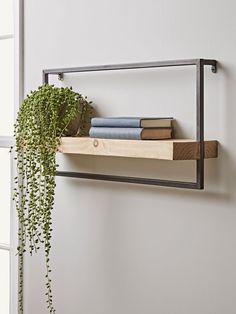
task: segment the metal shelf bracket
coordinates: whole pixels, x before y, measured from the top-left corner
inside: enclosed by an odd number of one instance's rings
[[[49,83],[49,75],[57,75],[59,80],[63,80],[65,73],[78,73],[83,72],[106,71],[140,69],[164,67],[187,66],[195,66],[196,70],[196,139],[200,144],[200,159],[196,161],[196,182],[189,182],[157,179],[111,175],[92,173],[71,172],[63,171],[58,171],[57,176],[80,178],[93,180],[97,180],[128,183],[160,186],[180,188],[191,189],[204,189],[204,66],[211,66],[211,71],[216,74],[217,70],[217,61],[210,59],[186,59],[184,60],[175,60],[151,62],[119,64],[108,65],[88,66],[69,68],[65,68],[47,69],[43,70],[43,83]]]

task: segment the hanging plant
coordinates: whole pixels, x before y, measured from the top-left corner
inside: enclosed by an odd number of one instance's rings
[[[15,126],[16,151],[17,167],[18,172],[15,182],[14,198],[19,220],[19,240],[18,253],[20,257],[20,295],[19,302],[20,308],[23,312],[22,287],[23,289],[22,266],[22,258],[24,253],[28,250],[31,255],[39,250],[42,245],[44,249],[46,265],[46,290],[47,306],[50,313],[55,313],[53,302],[51,282],[50,275],[51,271],[50,264],[50,257],[52,230],[52,211],[54,203],[55,185],[55,176],[57,167],[55,155],[62,136],[82,136],[87,135],[90,119],[93,113],[93,109],[87,99],[80,94],[73,91],[72,88],[59,88],[45,84],[34,91],[25,99],[19,111]]]

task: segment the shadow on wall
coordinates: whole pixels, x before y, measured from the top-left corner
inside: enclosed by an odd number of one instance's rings
[[[221,75],[222,79],[221,84],[223,87],[222,96],[222,122],[224,125],[224,131],[222,143],[220,143],[219,158],[218,157],[217,170],[218,168],[222,179],[222,183],[224,187],[225,192],[231,197],[236,197],[236,156],[235,135],[235,121],[236,111],[235,107],[236,91],[235,87],[236,85],[236,78],[233,74],[235,70],[230,63],[228,66],[225,62],[223,67],[219,62],[219,71]]]
[[[115,190],[121,193],[123,189],[135,190],[143,193],[147,192],[160,193],[170,197],[183,197],[196,200],[196,198],[211,199],[213,198],[223,202],[230,201],[235,197],[236,185],[236,166],[234,160],[235,148],[230,144],[234,142],[234,136],[231,129],[235,125],[233,120],[236,115],[232,114],[234,108],[231,99],[236,99],[235,90],[235,79],[231,74],[230,67],[224,66],[223,68],[219,63],[218,72],[220,87],[217,97],[222,97],[219,102],[219,106],[220,116],[224,125],[223,134],[220,134],[219,152],[219,158],[205,161],[205,191],[185,190],[170,188],[150,186],[105,182],[96,182],[77,179],[70,179],[73,184],[95,186],[103,184],[106,188],[108,193]],[[195,163],[185,162],[172,162],[148,160],[144,162],[141,160],[130,160],[121,158],[82,156],[65,155],[63,158],[67,168],[62,170],[75,171],[85,171],[99,173],[104,173],[136,176],[162,178],[166,179],[165,175],[169,176],[168,179],[187,180],[194,180],[195,170]],[[176,131],[174,135],[178,138],[184,138],[188,137],[188,132],[180,126],[183,125],[176,120],[174,126]],[[105,168],[106,172],[100,170]],[[102,115],[98,111],[97,115]]]

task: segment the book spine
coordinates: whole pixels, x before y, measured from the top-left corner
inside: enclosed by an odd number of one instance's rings
[[[91,127],[89,133],[90,137],[95,138],[117,139],[129,139],[140,140],[141,138],[142,128],[124,128],[118,127],[120,128],[108,127]]]
[[[97,118],[93,118],[91,121],[91,126],[94,127],[114,127],[131,128],[139,128],[140,126],[141,120],[138,118]]]

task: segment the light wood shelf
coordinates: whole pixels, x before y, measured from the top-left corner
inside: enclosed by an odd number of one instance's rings
[[[189,139],[154,140],[128,140],[106,139],[97,139],[85,137],[62,137],[60,145],[58,149],[59,152],[67,154],[93,155],[100,156],[128,157],[135,158],[161,159],[164,160],[196,160],[200,158],[199,151],[199,142]],[[218,142],[215,140],[204,141],[205,153],[205,158],[216,158],[218,155]]]

